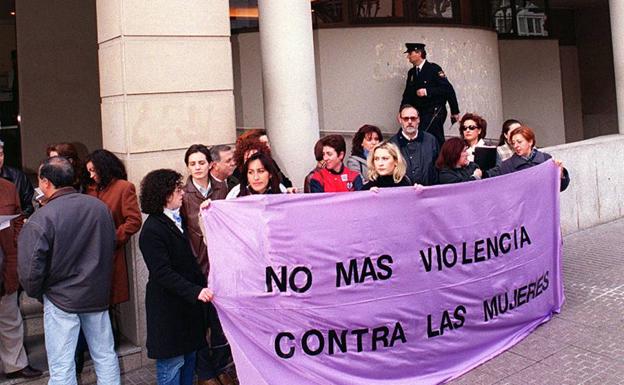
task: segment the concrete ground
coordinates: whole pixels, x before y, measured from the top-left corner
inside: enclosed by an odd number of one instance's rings
[[[574,384],[619,385],[624,383],[624,219],[573,234],[564,238],[564,278],[566,301],[561,314],[557,315],[549,322],[539,327],[528,337],[517,345],[452,382],[453,385],[479,385]],[[155,384],[154,367],[147,367],[123,375],[123,384],[140,385]]]

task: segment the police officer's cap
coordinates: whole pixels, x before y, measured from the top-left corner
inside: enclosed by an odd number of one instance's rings
[[[406,47],[406,51],[403,53],[408,53],[414,51],[424,51],[425,49],[425,44],[419,43],[406,43],[405,45]]]

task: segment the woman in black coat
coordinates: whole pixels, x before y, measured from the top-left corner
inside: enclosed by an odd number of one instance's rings
[[[140,199],[143,212],[149,215],[143,226],[139,240],[139,245],[149,272],[145,300],[147,324],[147,343],[148,357],[156,360],[158,385],[192,385],[196,351],[205,345],[205,324],[202,304],[212,300],[212,292],[206,288],[206,278],[202,273],[187,239],[187,229],[180,216],[179,212],[184,194],[180,174],[172,170],[161,169],[153,171],[146,175],[141,183]]]
[[[535,147],[536,142],[534,131],[530,128],[526,126],[521,126],[510,132],[510,137],[514,153],[510,158],[502,162],[500,166],[497,166],[487,171],[487,176],[490,177],[507,174],[536,166],[552,158],[549,154],[539,151]],[[554,160],[560,169],[560,179],[561,177],[560,191],[564,191],[568,186],[570,182],[569,172],[562,165],[560,160]]]
[[[439,184],[447,184],[464,182],[481,179],[482,173],[477,164],[468,160],[469,155],[468,151],[468,147],[462,138],[451,138],[444,143],[440,151],[435,167],[439,170],[438,179]]]
[[[380,188],[410,186],[411,183],[405,174],[407,166],[398,147],[392,143],[385,141],[374,146],[368,156],[367,162],[368,168],[368,176],[369,181],[363,186],[362,190],[367,190],[376,191]]]

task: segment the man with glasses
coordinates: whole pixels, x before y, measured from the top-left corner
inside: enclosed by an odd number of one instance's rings
[[[437,181],[437,175],[434,165],[436,159],[438,155],[438,144],[436,138],[427,132],[419,129],[420,119],[417,109],[413,105],[405,104],[400,109],[398,120],[401,127],[398,133],[393,136],[390,141],[399,147],[407,165],[407,176],[411,182],[426,186],[435,184]]]
[[[417,43],[406,43],[406,49],[407,58],[413,66],[408,73],[406,85],[400,105],[409,104],[416,107],[420,115],[420,129],[430,133],[437,139],[439,147],[445,142],[443,126],[447,115],[446,106],[447,100],[451,110],[451,123],[457,122],[460,113],[455,92],[441,67],[437,64],[426,60],[425,44]]]

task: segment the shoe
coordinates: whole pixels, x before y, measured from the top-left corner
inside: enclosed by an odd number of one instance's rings
[[[33,368],[29,365],[24,368],[18,371],[13,372],[5,374],[6,378],[10,379],[21,378],[34,378],[42,376],[42,372]]]

